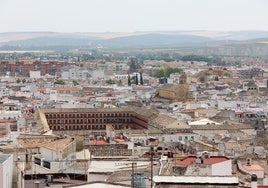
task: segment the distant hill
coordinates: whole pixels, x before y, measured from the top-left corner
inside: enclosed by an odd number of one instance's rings
[[[190,35],[174,34],[144,34],[142,35],[131,36],[125,37],[121,37],[109,39],[104,40],[96,41],[99,44],[104,46],[105,47],[116,47],[120,48],[139,47],[160,47],[177,46],[181,46],[196,45],[201,43],[210,42],[213,40],[207,37],[202,37]]]
[[[250,44],[254,39],[254,43],[260,39],[264,41],[268,41],[268,31],[232,31],[228,32],[212,31],[157,31],[153,32],[148,32],[118,33],[114,32],[98,33],[67,33],[45,32],[30,32],[0,33],[0,49],[4,50],[15,49],[69,49],[83,47],[92,47],[115,48],[135,48],[158,47],[176,47],[199,46],[220,45],[244,43],[246,41],[251,40]]]

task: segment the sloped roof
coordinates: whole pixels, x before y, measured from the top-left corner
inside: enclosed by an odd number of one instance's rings
[[[153,123],[157,125],[159,125],[165,128],[172,129],[191,129],[189,125],[188,126],[185,122],[175,119],[177,118],[173,118],[163,114],[159,114],[156,118],[152,120],[152,124]]]
[[[61,152],[62,151],[73,142],[74,142],[74,139],[72,138],[67,138],[63,139],[59,139],[54,141],[50,143],[46,143],[39,147],[43,147],[57,152]]]
[[[205,118],[195,121],[187,123],[190,125],[218,125],[221,123],[216,122],[206,118]]]

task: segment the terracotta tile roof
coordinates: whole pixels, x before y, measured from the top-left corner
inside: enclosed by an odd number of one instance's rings
[[[229,160],[230,159],[224,156],[212,156],[208,158],[204,158],[203,160],[203,164],[208,165],[210,165],[222,162]],[[189,156],[187,157],[182,159],[178,161],[176,161],[176,165],[189,166],[187,165],[195,164],[196,162],[197,157],[195,156]]]
[[[62,151],[74,141],[74,139],[72,138],[66,138],[64,139],[59,139],[54,141],[50,143],[46,143],[41,146],[42,147],[52,150],[57,151]]]
[[[178,161],[176,161],[176,165],[180,165],[187,166],[195,163],[196,159],[196,156],[189,156],[185,158]]]
[[[250,164],[252,165],[243,165],[243,169],[244,168],[248,171],[260,171],[264,170],[260,165],[254,164]]]
[[[204,159],[204,164],[209,165],[210,165],[222,162],[229,160],[230,159],[224,156],[211,156],[210,158]]]
[[[191,129],[189,125],[187,125],[187,123],[183,121],[181,121],[177,119],[173,118],[163,114],[159,114],[157,117],[152,120],[153,123],[157,125],[159,125],[165,128],[170,129]]]
[[[66,91],[81,91],[82,89],[81,88],[73,87],[59,87],[55,88],[52,88],[59,92]]]
[[[124,139],[116,138],[113,140],[118,143],[121,142],[125,142],[125,140]]]
[[[106,145],[109,143],[103,140],[90,140],[89,144],[92,145]]]
[[[82,89],[81,88],[73,87],[56,87],[51,89],[55,90],[59,92],[68,91],[81,91]],[[37,87],[37,91],[42,92],[43,92],[47,89],[43,87],[39,87],[38,89]]]
[[[20,134],[17,139],[19,144],[23,147],[28,148],[34,148],[39,147],[46,143],[52,143],[56,138],[56,136],[52,135],[41,135],[25,134]]]

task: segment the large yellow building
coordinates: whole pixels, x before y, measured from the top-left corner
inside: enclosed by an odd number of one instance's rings
[[[187,84],[167,84],[165,85],[164,85],[157,90],[158,96],[163,98],[173,100],[171,101],[176,102],[178,101],[183,102],[187,101],[190,97],[189,90],[189,85]]]

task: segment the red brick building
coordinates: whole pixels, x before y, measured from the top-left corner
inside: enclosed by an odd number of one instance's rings
[[[59,73],[62,67],[68,65],[70,65],[71,64],[67,62],[60,62],[56,61],[42,62],[38,61],[30,62],[18,61],[14,63],[14,62],[5,61],[1,61],[0,74],[0,75],[4,75],[7,73],[5,72],[10,72],[10,75],[13,76],[16,74],[18,76],[30,77],[29,76],[29,72],[32,71],[40,71],[40,73],[42,76],[47,74],[54,75],[57,73]],[[70,63],[72,64],[74,64],[75,63]]]

